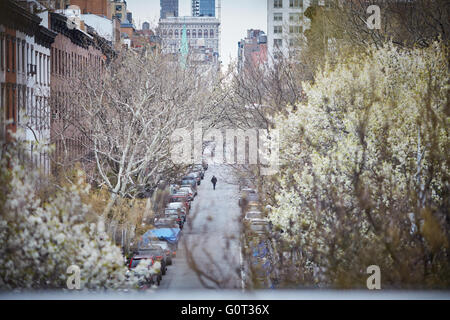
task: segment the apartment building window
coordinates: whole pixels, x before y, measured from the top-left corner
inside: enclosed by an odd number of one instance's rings
[[[289,17],[289,21],[290,23],[299,24],[301,21],[301,14],[299,13],[290,13]]]
[[[5,137],[5,130],[4,126],[5,120],[5,108],[4,101],[5,95],[4,88],[4,84],[1,84],[0,93],[0,113],[1,111],[0,118],[0,139],[4,141]]]
[[[26,66],[25,51],[25,47],[26,45],[24,41],[22,43],[22,72],[25,73],[26,73]]]
[[[281,39],[274,39],[274,47],[277,48],[281,48],[283,45],[283,40]]]
[[[42,55],[40,52],[39,57],[39,83],[42,84],[42,70],[43,72],[42,67]]]
[[[203,37],[201,28],[199,31],[198,29],[198,38],[202,38]]]
[[[303,1],[301,0],[290,0],[290,8],[301,8],[303,4]]]
[[[301,26],[289,26],[289,33],[293,34],[297,34],[301,33]]]
[[[12,119],[14,126],[16,123],[16,89],[14,86],[12,89]]]
[[[272,19],[276,22],[281,22],[283,19],[283,14],[281,13],[274,13],[274,19]]]
[[[16,51],[15,47],[16,45],[16,41],[14,37],[12,40],[11,50],[12,48],[12,58],[11,56],[12,64],[12,72],[15,73],[16,65],[15,56],[16,58]]]
[[[283,6],[282,0],[274,0],[274,8],[282,8]]]
[[[282,26],[274,26],[274,34],[281,34],[282,32]]]
[[[196,31],[194,28],[192,31],[192,38],[196,38]]]
[[[187,38],[190,38],[191,34],[191,32],[189,28],[186,32]]]
[[[4,37],[3,33],[1,34],[0,35],[0,61],[1,69],[3,72],[4,68],[4,56],[5,58],[4,49]]]
[[[7,45],[5,45],[6,57],[6,68],[9,73],[10,69],[10,57],[9,46],[10,40],[8,35],[6,38],[5,44]]]
[[[214,29],[210,29],[210,38],[214,38]]]
[[[175,38],[179,38],[179,30],[177,29],[175,29],[174,34]]]
[[[206,28],[204,31],[204,38],[208,38],[208,31]]]

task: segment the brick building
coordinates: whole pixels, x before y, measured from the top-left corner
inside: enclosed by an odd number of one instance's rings
[[[46,144],[50,139],[50,123],[49,119],[50,75],[49,71],[50,59],[50,48],[57,34],[46,28],[48,21],[43,14],[37,15],[33,13],[37,8],[40,13],[39,3],[32,1],[21,1],[5,0],[0,2],[0,71],[1,93],[0,137],[2,141],[10,141],[12,137],[8,135],[7,130],[14,132],[19,128],[23,129],[20,138],[29,143],[30,152],[38,144]],[[45,151],[38,154],[34,153],[31,159],[32,164],[48,173],[50,166],[49,156]]]
[[[78,162],[87,170],[89,169],[89,150],[91,149],[88,127],[84,121],[83,110],[74,101],[74,95],[71,78],[75,76],[79,70],[84,71],[88,70],[94,74],[100,74],[108,54],[106,41],[102,44],[102,38],[79,29],[68,29],[67,24],[67,17],[61,14],[51,12],[50,17],[51,29],[58,33],[52,46],[51,75],[52,105],[51,114],[51,140],[55,147],[55,151],[52,156],[53,163],[52,170],[55,174],[58,167],[67,168]]]

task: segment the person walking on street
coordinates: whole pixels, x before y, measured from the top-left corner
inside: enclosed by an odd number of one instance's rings
[[[213,185],[213,189],[215,190],[217,181],[217,179],[214,175],[211,180],[211,181]]]

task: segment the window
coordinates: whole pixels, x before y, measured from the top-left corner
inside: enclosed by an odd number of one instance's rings
[[[11,56],[12,64],[12,70],[13,74],[15,72],[16,64],[15,60],[16,54],[16,47],[15,49],[16,43],[15,39],[12,39],[12,47],[11,45],[12,53],[12,58]]]
[[[282,26],[274,26],[274,33],[277,34],[282,33]]]
[[[24,73],[26,72],[25,53],[25,42],[22,42],[22,72]]]
[[[187,36],[187,38],[190,38],[191,32],[190,34],[190,30],[189,28],[186,32]]]
[[[9,73],[10,70],[10,58],[9,45],[10,47],[9,43],[10,41],[9,36],[7,36],[6,41],[6,46],[5,50],[6,52],[6,68]]]
[[[198,30],[198,38],[202,38],[202,30]]]
[[[214,38],[214,29],[210,29],[210,38]]]
[[[2,33],[0,36],[0,61],[1,69],[3,72],[4,68],[4,36]],[[3,95],[2,96],[3,98]]]
[[[175,38],[179,38],[179,30],[177,29],[175,29],[174,35],[175,33]]]
[[[168,37],[171,38],[173,37],[173,31],[170,29],[168,32]]]
[[[274,19],[273,19],[274,21],[281,22],[283,19],[283,14],[281,13],[274,13]]]
[[[194,28],[192,31],[192,38],[196,38],[196,31]]]
[[[274,0],[274,8],[282,8],[283,6],[282,0]]]
[[[274,39],[274,47],[277,48],[281,48],[283,45],[283,40],[281,39]]]
[[[208,31],[206,28],[204,31],[204,38],[208,38]]]
[[[292,8],[301,8],[302,6],[302,2],[304,1],[300,0],[290,0],[290,4],[289,7]]]
[[[294,23],[297,24],[301,22],[301,14],[299,13],[290,13],[289,17],[289,21],[290,23]]]
[[[301,26],[289,26],[289,33],[293,34],[297,34],[301,33]]]

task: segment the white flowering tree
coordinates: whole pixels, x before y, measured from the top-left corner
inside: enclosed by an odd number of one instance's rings
[[[125,274],[127,269],[124,265],[124,259],[119,248],[112,243],[105,234],[101,223],[88,223],[86,217],[90,209],[80,199],[89,191],[80,174],[78,183],[62,189],[44,202],[37,193],[41,179],[37,170],[25,167],[19,160],[17,144],[10,143],[1,153],[0,180],[0,289],[54,289],[67,287],[68,267],[74,265],[80,268],[80,283],[82,289],[114,289],[135,287],[134,278],[126,279]]]
[[[269,217],[282,238],[279,242],[280,260],[291,266],[295,266],[295,273],[286,272],[286,279],[304,284],[320,284],[344,287],[365,285],[367,267],[371,265],[381,266],[383,283],[394,285],[441,286],[448,287],[450,283],[449,272],[450,217],[449,212],[449,151],[448,48],[436,43],[425,49],[401,50],[389,44],[380,49],[369,49],[366,53],[342,57],[336,66],[328,65],[316,74],[314,84],[304,84],[308,100],[286,116],[279,116],[275,121],[275,127],[281,131],[280,153],[282,168],[279,180],[281,187],[276,196],[276,204]]]

